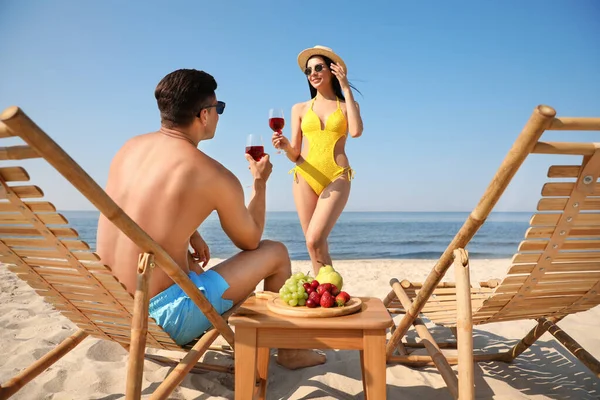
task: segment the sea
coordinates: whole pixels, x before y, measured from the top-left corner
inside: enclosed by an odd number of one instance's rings
[[[441,255],[470,214],[466,212],[343,212],[329,237],[329,246],[332,259],[342,260],[371,259],[436,259]],[[509,258],[513,256],[528,227],[532,212],[496,212],[491,214],[467,247],[471,258],[478,259]],[[268,212],[263,238],[280,241],[286,245],[292,260],[309,260],[302,230],[296,212]],[[218,217],[215,212],[204,223],[199,230],[210,248],[211,258],[227,258],[239,252],[220,227]],[[80,237],[95,250],[98,212],[90,211],[63,211],[62,213],[79,233]]]

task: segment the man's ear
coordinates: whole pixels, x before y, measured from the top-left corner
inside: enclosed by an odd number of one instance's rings
[[[200,111],[200,121],[202,125],[206,127],[207,126],[208,118],[208,110],[206,109],[204,109]]]

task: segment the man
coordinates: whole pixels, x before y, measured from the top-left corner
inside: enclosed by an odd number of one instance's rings
[[[290,261],[286,247],[281,243],[261,240],[265,222],[266,184],[272,169],[268,154],[257,163],[248,155],[249,168],[254,179],[252,195],[248,207],[245,206],[243,189],[238,179],[218,162],[197,149],[198,143],[214,137],[218,121],[225,108],[225,103],[217,101],[215,93],[217,85],[213,77],[203,71],[183,69],[168,74],[157,85],[155,93],[161,117],[161,128],[156,132],[140,135],[129,140],[118,152],[111,163],[106,191],[121,208],[144,230],[165,249],[204,294],[218,312],[222,314],[251,293],[263,278],[265,290],[277,291],[291,274]],[[149,313],[178,344],[182,345],[201,335],[210,326],[210,322],[168,275],[159,268],[154,271],[149,285],[150,297]],[[131,294],[135,292],[137,261],[141,250],[102,215],[98,223],[97,250],[104,263],[112,267],[114,273]],[[195,251],[195,257],[206,265],[210,257],[208,248],[197,229],[213,211],[217,212],[222,228],[235,245],[243,251],[205,272],[187,250],[189,244]],[[288,368],[293,369],[324,363],[325,356],[306,350],[279,350],[277,362]]]

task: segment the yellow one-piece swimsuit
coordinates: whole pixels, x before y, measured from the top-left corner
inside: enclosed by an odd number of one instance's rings
[[[340,102],[337,98],[337,109],[325,120],[324,130],[321,129],[321,120],[313,110],[313,106],[315,99],[313,99],[309,109],[302,120],[301,127],[303,135],[309,142],[309,153],[302,163],[301,163],[289,171],[294,174],[294,180],[298,173],[303,177],[317,195],[320,195],[329,184],[344,173],[348,173],[348,178],[352,180],[354,172],[350,167],[342,167],[337,164],[334,158],[334,149],[338,140],[347,135],[347,121],[340,107]]]

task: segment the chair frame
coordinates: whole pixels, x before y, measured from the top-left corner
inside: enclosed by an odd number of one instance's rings
[[[551,237],[552,246],[548,245],[537,266],[525,282],[535,282],[544,272],[564,240],[553,240],[570,220],[570,213],[579,211],[576,203],[589,192],[589,183],[597,181],[600,170],[600,143],[539,142],[542,135],[546,130],[581,130],[585,131],[600,130],[600,118],[566,117],[556,118],[556,111],[549,106],[541,105],[535,108],[530,118],[503,161],[479,202],[432,269],[423,284],[418,284],[418,293],[411,299],[405,289],[414,288],[414,283],[392,279],[389,283],[393,287],[384,300],[390,314],[405,314],[398,324],[392,328],[392,334],[386,346],[386,358],[389,363],[401,363],[414,366],[435,364],[454,398],[474,399],[474,361],[499,361],[510,362],[528,348],[547,331],[569,350],[595,374],[600,377],[600,363],[555,324],[569,313],[557,312],[535,317],[537,324],[528,334],[509,351],[502,353],[474,354],[472,334],[473,321],[472,298],[490,295],[499,282],[493,281],[482,283],[481,288],[472,288],[470,281],[468,254],[464,249],[487,218],[514,176],[529,154],[561,154],[580,155],[584,157],[580,175],[569,203],[575,206],[566,211],[557,224],[556,234]],[[454,290],[456,297],[456,327],[451,329],[458,342],[437,344],[419,317],[434,292],[440,289]],[[410,344],[401,342],[410,326],[414,326],[430,356],[416,356],[408,354]],[[515,296],[499,314],[499,321],[519,304],[519,296]],[[456,283],[440,283],[451,265],[455,267]],[[446,357],[440,349],[458,347],[458,357]],[[588,294],[597,295],[600,291],[600,280],[589,290]],[[450,364],[458,364],[458,379],[451,369]],[[530,287],[524,283],[518,294],[527,293]]]
[[[220,334],[234,351],[234,334],[226,319],[243,303],[238,304],[221,316],[166,251],[161,247],[127,215],[87,173],[52,139],[19,108],[12,106],[0,113],[0,138],[19,137],[27,144],[0,148],[0,160],[18,160],[42,157],[62,175],[120,230],[139,246],[142,252],[139,257],[137,285],[134,300],[134,311],[131,317],[131,339],[129,345],[120,343],[129,353],[127,369],[126,399],[141,399],[143,367],[146,344],[157,343],[148,332],[148,307],[149,301],[148,286],[153,268],[159,266],[185,292],[207,317],[213,326],[193,346],[179,349],[188,352],[182,360],[174,360],[164,357],[146,355],[151,360],[177,365],[152,395],[151,399],[165,399],[181,382],[186,374],[199,368],[217,371],[233,373],[230,367],[196,364]],[[112,339],[100,329],[94,329],[90,332],[80,329],[15,377],[0,386],[0,400],[7,399],[83,341],[89,334],[104,339]],[[7,184],[4,179],[0,179],[0,198],[8,199],[23,215],[31,220],[34,227],[46,240],[52,240],[61,255],[72,260],[72,254],[32,210]],[[9,254],[12,262],[16,262],[18,268],[31,268],[0,240],[0,252]],[[69,311],[77,312],[77,307],[46,282],[44,289],[54,290],[54,294],[72,306]],[[85,279],[95,279],[85,267],[79,266],[79,271]],[[102,287],[102,282],[96,281],[98,287]],[[40,192],[39,188],[31,187]]]

